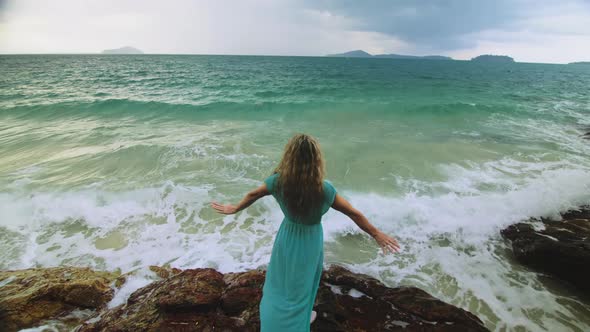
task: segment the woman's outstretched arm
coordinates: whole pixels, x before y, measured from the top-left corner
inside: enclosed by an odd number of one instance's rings
[[[211,202],[211,207],[215,209],[218,212],[224,214],[233,214],[238,212],[246,208],[252,204],[258,199],[270,194],[265,183],[259,187],[253,190],[246,194],[242,200],[236,205],[226,204],[220,204],[216,202]]]
[[[344,198],[338,194],[336,194],[332,207],[346,215],[351,219],[364,231],[373,237],[381,247],[384,253],[390,252],[393,253],[398,252],[400,248],[398,242],[393,238],[383,233],[372,225],[362,213],[356,209]]]

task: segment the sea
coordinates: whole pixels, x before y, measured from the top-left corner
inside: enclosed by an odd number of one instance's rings
[[[156,279],[149,265],[189,268],[213,267],[224,273],[266,267],[282,216],[277,203],[269,195],[235,215],[217,215],[209,202],[235,203],[272,173],[290,136],[304,132],[318,138],[326,160],[327,180],[377,227],[400,241],[401,252],[383,256],[375,242],[344,215],[332,209],[323,217],[325,264],[340,264],[353,271],[374,276],[389,286],[417,286],[445,301],[473,312],[493,331],[590,331],[590,301],[569,287],[518,264],[499,231],[513,223],[540,217],[559,218],[559,213],[590,203],[590,142],[582,137],[590,130],[590,66],[550,64],[311,57],[179,55],[1,55],[0,60],[0,270],[70,265],[132,274],[109,305],[123,304],[130,293]]]

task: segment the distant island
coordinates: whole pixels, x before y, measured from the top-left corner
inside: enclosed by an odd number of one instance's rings
[[[372,57],[372,55],[362,50],[353,50],[355,51],[351,51],[343,53],[335,54],[330,54],[326,56],[330,57]]]
[[[383,54],[373,55],[362,50],[355,50],[347,52],[336,54],[330,54],[326,56],[331,57],[336,57],[359,58],[380,58],[403,59],[415,59],[438,60],[454,60],[450,57],[438,55],[417,56],[411,55],[387,54]]]
[[[567,64],[571,65],[590,65],[590,61],[582,61],[578,62],[573,62]]]
[[[136,48],[130,46],[120,47],[122,48],[104,50],[100,53],[105,54],[144,54],[142,51]]]
[[[374,57],[379,58],[383,58],[404,59],[418,59],[437,60],[453,60],[451,57],[438,55],[434,55],[418,56],[410,55],[388,54],[378,54],[380,55],[375,55]]]
[[[513,58],[508,56],[502,55],[481,55],[471,59],[471,61],[478,62],[484,62],[503,63],[511,63],[515,62]]]

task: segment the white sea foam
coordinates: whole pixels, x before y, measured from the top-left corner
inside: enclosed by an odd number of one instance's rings
[[[499,230],[514,222],[540,216],[556,217],[561,212],[590,201],[590,172],[586,167],[565,161],[535,162],[506,158],[491,162],[441,165],[439,170],[448,179],[437,182],[427,182],[410,179],[397,184],[409,184],[394,195],[355,192],[342,188],[337,188],[376,225],[399,239],[403,249],[398,255],[378,256],[378,248],[369,240],[349,246],[349,250],[360,250],[353,260],[330,250],[335,244],[348,242],[346,234],[361,234],[350,220],[332,209],[324,218],[327,262],[343,264],[356,271],[375,276],[392,286],[403,284],[417,285],[443,299],[472,310],[491,326],[510,329],[521,326],[535,331],[535,308],[544,307],[543,325],[559,328],[563,323],[559,317],[576,317],[572,310],[589,310],[583,305],[555,294],[543,287],[535,274],[512,265],[502,252],[505,245],[499,237]],[[2,227],[28,239],[26,247],[12,267],[79,265],[109,270],[137,271],[117,293],[110,306],[121,304],[136,289],[152,281],[154,277],[146,268],[150,265],[169,265],[180,268],[213,267],[223,272],[238,271],[263,266],[268,263],[274,235],[283,216],[270,196],[238,215],[224,216],[214,214],[207,204],[216,191],[212,185],[193,187],[167,182],[160,187],[114,192],[94,188],[73,192],[40,192],[31,197],[12,193],[0,195]],[[588,322],[570,322],[569,324],[583,330]],[[107,239],[114,233],[119,234],[111,244]],[[100,240],[108,244],[98,249]]]
[[[504,243],[499,237],[499,231],[510,224],[533,217],[558,217],[559,212],[587,203],[590,199],[590,170],[554,167],[551,163],[537,169],[537,175],[522,180],[520,185],[511,185],[500,191],[485,191],[476,189],[483,182],[496,182],[502,184],[507,180],[494,170],[511,163],[517,170],[534,166],[503,160],[477,169],[465,169],[457,166],[445,167],[452,176],[450,181],[434,185],[447,187],[451,192],[435,197],[410,193],[398,198],[389,198],[378,195],[349,192],[344,193],[354,205],[360,207],[371,221],[400,240],[402,251],[396,256],[377,256],[373,259],[348,265],[351,269],[378,277],[392,286],[401,283],[417,285],[444,299],[477,312],[482,320],[501,322],[493,324],[499,329],[503,327],[511,329],[520,326],[533,330],[539,329],[533,321],[540,318],[534,316],[535,308],[543,307],[545,311],[543,319],[545,325],[557,329],[563,324],[562,319],[552,317],[575,317],[571,308],[581,307],[576,301],[557,296],[544,288],[534,273],[511,265],[510,258],[502,254]],[[352,223],[336,213],[331,213],[324,224],[328,241],[338,241],[341,233],[359,233]],[[571,326],[584,330],[588,328],[588,322],[571,322]],[[496,190],[504,186],[490,186]]]
[[[120,287],[122,288],[116,290],[115,295],[112,300],[108,303],[108,307],[112,308],[125,303],[128,297],[136,290],[147,285],[152,282],[158,279],[154,274],[154,273],[147,268],[144,267],[132,272],[129,276],[126,276],[126,282]]]

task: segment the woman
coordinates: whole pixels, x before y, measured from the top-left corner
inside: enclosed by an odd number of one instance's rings
[[[312,311],[323,267],[323,232],[320,219],[331,207],[347,215],[364,231],[373,237],[382,248],[384,253],[398,251],[399,246],[396,240],[386,235],[371,225],[364,215],[349,204],[344,198],[337,194],[331,183],[324,179],[324,163],[319,144],[314,138],[304,134],[297,134],[290,139],[285,148],[282,160],[272,175],[264,180],[264,184],[247,194],[238,205],[223,205],[213,202],[212,207],[219,212],[225,214],[233,214],[249,206],[260,198],[270,194],[276,199],[285,217],[282,222],[275,239],[263,289],[263,294],[260,306],[261,331],[309,331],[310,323],[315,319],[316,313]]]

